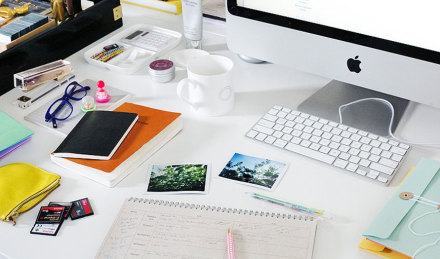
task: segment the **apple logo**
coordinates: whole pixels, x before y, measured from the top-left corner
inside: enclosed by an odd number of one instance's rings
[[[354,58],[349,58],[347,61],[347,66],[350,72],[352,72],[359,73],[361,70],[360,66],[361,62],[362,61],[358,60],[358,56],[357,56],[353,59]]]

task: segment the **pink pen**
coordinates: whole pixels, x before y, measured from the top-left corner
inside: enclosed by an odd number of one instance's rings
[[[233,240],[232,232],[231,232],[230,228],[228,228],[227,241],[228,249],[227,254],[228,252],[228,259],[234,259],[234,255]]]

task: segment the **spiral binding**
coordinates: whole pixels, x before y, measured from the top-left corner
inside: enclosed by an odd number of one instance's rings
[[[247,210],[232,208],[221,207],[208,205],[203,205],[188,203],[159,200],[151,199],[136,198],[132,197],[128,199],[129,202],[146,203],[154,205],[174,207],[199,210],[210,211],[214,211],[224,213],[240,214],[252,216],[272,217],[277,218],[299,220],[310,221],[314,221],[314,218],[301,215],[267,212],[259,211]]]

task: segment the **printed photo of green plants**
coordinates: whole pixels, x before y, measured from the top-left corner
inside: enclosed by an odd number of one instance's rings
[[[222,177],[238,181],[248,184],[266,189],[273,189],[279,182],[287,168],[287,164],[280,162],[267,159],[244,155],[236,152],[219,175],[221,177]]]
[[[179,193],[185,192],[186,193],[200,193],[207,192],[209,180],[208,164],[177,164],[175,165],[152,165],[150,172],[151,172],[147,192],[174,193],[178,192]]]

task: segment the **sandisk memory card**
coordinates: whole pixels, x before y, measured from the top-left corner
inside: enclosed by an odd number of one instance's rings
[[[70,214],[72,207],[72,202],[50,202],[48,206],[61,206],[65,207],[64,216],[63,214],[64,219],[67,219]]]
[[[43,224],[48,223],[62,223],[63,219],[63,215],[65,210],[65,206],[44,206],[42,208],[41,206],[36,222],[37,223]]]
[[[94,213],[87,197],[83,199],[78,200],[71,202],[73,203],[71,213],[71,219],[73,220],[81,218],[87,216],[93,215]]]

